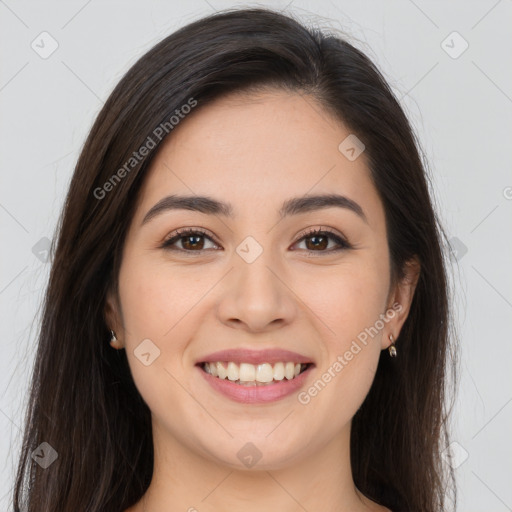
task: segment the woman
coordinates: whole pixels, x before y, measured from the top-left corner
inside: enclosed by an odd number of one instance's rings
[[[158,43],[131,68],[110,96],[92,128],[75,169],[59,228],[36,358],[23,448],[14,495],[14,510],[135,512],[169,510],[296,510],[441,512],[454,475],[441,464],[441,452],[447,445],[445,390],[450,343],[447,282],[442,250],[443,233],[432,206],[426,177],[410,124],[380,73],[366,56],[339,37],[306,28],[288,16],[262,9],[224,11],[190,24]]]

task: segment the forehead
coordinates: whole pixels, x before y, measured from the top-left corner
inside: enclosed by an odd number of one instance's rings
[[[382,214],[380,201],[371,180],[365,153],[351,162],[339,149],[339,145],[351,134],[341,121],[335,119],[310,96],[282,91],[271,91],[247,94],[231,94],[194,110],[177,126],[163,144],[152,163],[140,192],[138,216],[139,221],[147,209],[169,193],[207,195],[233,203],[235,217],[251,217],[256,202],[259,207],[278,208],[286,198],[309,194],[340,193],[366,206],[370,218]]]

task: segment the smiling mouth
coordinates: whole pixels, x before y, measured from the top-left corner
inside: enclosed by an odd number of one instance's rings
[[[205,372],[212,376],[221,380],[227,380],[239,385],[249,387],[254,387],[274,385],[280,382],[293,380],[314,364],[310,363],[278,362],[272,364],[268,363],[257,364],[243,363],[238,364],[233,362],[219,361],[215,362],[204,362],[197,365]]]

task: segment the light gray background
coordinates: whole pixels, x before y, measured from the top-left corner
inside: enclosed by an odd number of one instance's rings
[[[0,459],[3,467],[0,488],[0,510],[9,510],[13,471],[18,454],[29,373],[32,365],[41,304],[49,269],[44,250],[52,236],[77,156],[94,119],[114,85],[143,52],[177,28],[215,10],[233,6],[266,5],[296,13],[304,20],[342,30],[354,38],[352,42],[375,60],[391,84],[418,133],[432,173],[432,189],[442,221],[452,241],[456,317],[461,344],[460,385],[455,407],[452,437],[457,444],[452,447],[459,490],[459,512],[512,511],[512,403],[512,346],[510,333],[512,313],[512,172],[510,148],[512,121],[512,0],[452,1],[398,0],[386,1],[302,1],[241,4],[214,0],[178,1],[90,1],[48,2],[0,0],[1,73],[0,78],[0,151],[1,159],[0,220],[3,240],[0,285],[2,356],[0,360]],[[30,44],[50,49],[50,40],[39,35],[46,30],[60,45],[54,53],[44,60]],[[460,56],[465,41],[470,45]]]

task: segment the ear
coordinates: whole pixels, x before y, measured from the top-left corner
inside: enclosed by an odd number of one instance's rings
[[[104,315],[107,328],[114,332],[118,341],[117,344],[120,347],[124,347],[124,334],[122,318],[119,302],[117,297],[113,290],[109,290],[106,297],[104,311]]]
[[[382,349],[388,348],[391,344],[389,337],[390,333],[395,341],[398,338],[403,325],[408,316],[421,270],[421,266],[418,258],[415,256],[404,264],[404,276],[393,288],[389,293],[387,311],[391,309],[395,311],[394,317],[390,319],[387,325],[385,333],[382,339]]]

